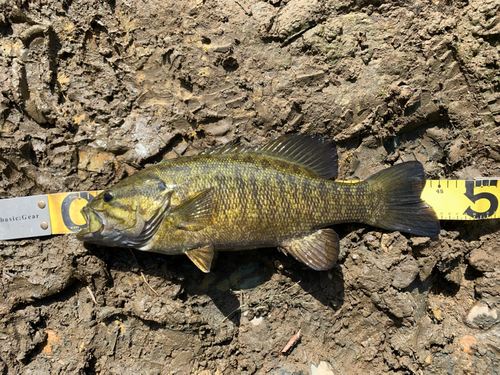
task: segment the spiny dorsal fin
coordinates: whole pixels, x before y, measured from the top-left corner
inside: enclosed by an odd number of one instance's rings
[[[336,176],[338,172],[338,158],[334,142],[319,136],[311,136],[300,134],[286,134],[263,145],[254,148],[250,151],[264,154],[300,165],[314,172],[319,176],[325,178],[331,178]]]
[[[339,243],[339,238],[336,232],[333,229],[327,228],[325,229],[321,229],[307,236],[301,238],[288,240],[283,243],[280,247],[284,252],[291,255],[296,259],[304,263],[313,269],[320,271],[324,271],[333,267],[338,259],[340,246]]]
[[[199,191],[185,199],[177,206],[172,211],[171,215],[175,217],[175,221],[179,229],[190,230],[198,230],[202,229],[211,223],[212,219],[212,201],[211,194],[212,188]]]
[[[299,165],[312,171],[320,177],[327,178],[331,178],[336,176],[338,172],[338,158],[334,142],[318,136],[312,136],[300,134],[287,134],[270,141],[262,145],[254,147],[246,147],[240,143],[230,143],[203,152],[199,155],[216,155],[236,153],[254,153],[263,154],[273,158],[279,159]]]
[[[206,245],[208,246],[187,251],[186,254],[189,258],[202,272],[206,273],[210,272],[212,262],[214,255],[214,250],[212,245]]]

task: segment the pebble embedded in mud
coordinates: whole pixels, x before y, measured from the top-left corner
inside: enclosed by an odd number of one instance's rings
[[[498,308],[490,308],[486,303],[479,301],[471,308],[467,314],[464,319],[465,323],[474,328],[488,329],[499,321],[498,316]]]
[[[328,362],[322,361],[320,361],[318,365],[312,364],[310,366],[310,374],[313,375],[333,375],[335,374],[331,366]]]
[[[479,248],[475,249],[470,253],[469,257],[469,261],[470,265],[479,271],[484,272],[493,272],[500,266],[500,262],[498,259],[498,253],[500,252],[500,248],[497,247],[493,248],[484,248],[486,249]]]
[[[469,354],[473,354],[475,348],[478,341],[473,335],[466,335],[460,339],[460,343],[464,351]]]
[[[394,276],[392,282],[392,286],[398,289],[403,289],[409,286],[415,279],[419,273],[420,269],[418,264],[416,260],[412,257],[407,257],[404,261],[397,265],[393,272]]]

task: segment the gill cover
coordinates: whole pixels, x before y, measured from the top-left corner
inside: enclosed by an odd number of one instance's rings
[[[163,181],[157,178],[151,178],[139,183],[132,179],[129,183],[120,183],[113,188],[105,191],[100,194],[86,206],[82,210],[88,226],[81,230],[78,234],[79,240],[110,246],[122,246],[137,247],[146,245],[156,233],[168,212],[172,192]]]
[[[122,245],[133,247],[139,247],[147,244],[157,232],[163,221],[164,220],[170,206],[170,199],[173,191],[164,191],[158,195],[158,196],[151,204],[149,209],[144,212],[143,213],[138,204],[136,207],[136,223],[131,227],[123,231],[123,236],[124,236]]]

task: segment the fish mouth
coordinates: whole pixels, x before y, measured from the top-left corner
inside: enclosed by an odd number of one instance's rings
[[[82,214],[85,220],[87,225],[77,233],[77,238],[83,241],[87,241],[91,239],[97,234],[101,233],[104,229],[104,225],[103,220],[99,212],[96,211],[92,208],[85,206],[81,211]]]

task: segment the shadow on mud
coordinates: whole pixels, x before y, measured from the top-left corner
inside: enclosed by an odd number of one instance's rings
[[[218,252],[211,273],[203,274],[185,255],[170,256],[127,249],[108,248],[85,245],[93,254],[105,261],[109,269],[123,272],[144,273],[148,279],[156,277],[167,279],[171,283],[181,285],[182,291],[177,297],[186,303],[191,303],[207,320],[208,324],[217,328],[228,320],[237,327],[240,325],[241,314],[247,312],[254,316],[266,315],[269,310],[280,307],[285,304],[295,308],[311,309],[311,302],[303,299],[304,292],[326,306],[336,310],[341,308],[344,298],[344,282],[341,268],[338,264],[331,270],[324,272],[315,271],[273,248],[247,251],[229,252]],[[209,297],[213,303],[212,307],[201,301],[205,297]],[[213,306],[219,311],[214,313]]]
[[[312,270],[291,258],[279,252],[274,248],[249,251],[233,252],[221,252],[218,256],[218,261],[210,274],[201,274],[200,280],[192,280],[185,285],[187,295],[206,295],[210,297],[223,316],[234,324],[238,326],[240,322],[241,314],[246,313],[256,317],[267,314],[270,310],[286,305],[296,308],[311,309],[310,303],[302,298],[304,292],[311,296],[324,305],[337,309],[342,306],[344,294],[344,284],[340,265],[327,272],[320,272]]]

